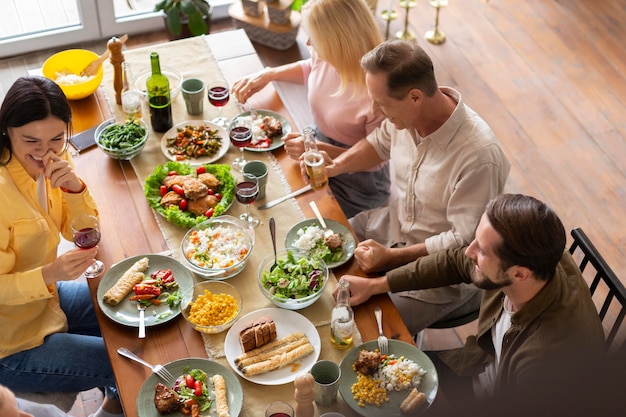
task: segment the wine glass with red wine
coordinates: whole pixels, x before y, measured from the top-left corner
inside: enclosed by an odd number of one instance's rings
[[[235,187],[237,201],[242,204],[246,204],[246,212],[242,214],[238,217],[249,226],[253,228],[257,227],[259,225],[260,221],[258,217],[250,213],[250,205],[255,201],[259,192],[257,179],[255,175],[243,173],[237,177]]]
[[[229,86],[227,81],[223,79],[208,82],[207,89],[209,102],[218,109],[218,116],[211,121],[226,129],[229,121],[226,117],[222,116],[222,109],[229,101]]]
[[[233,121],[230,127],[229,136],[232,144],[241,150],[241,155],[234,160],[232,164],[233,168],[239,172],[243,172],[243,168],[247,162],[244,155],[244,151],[245,147],[249,146],[252,140],[252,120],[248,117],[239,117]]]
[[[76,246],[83,249],[88,249],[92,248],[98,244],[101,236],[98,218],[92,215],[80,215],[72,220],[71,224],[71,228],[73,236],[73,240]],[[95,260],[87,269],[83,274],[88,278],[94,278],[100,275],[104,270],[104,264],[99,260]]]

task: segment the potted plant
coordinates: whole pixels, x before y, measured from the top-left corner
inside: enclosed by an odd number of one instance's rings
[[[186,35],[185,30],[187,27],[189,36],[198,36],[204,34],[209,33],[210,26],[211,8],[208,0],[162,0],[155,5],[155,11],[162,11],[166,25],[170,33],[178,37],[183,37]]]

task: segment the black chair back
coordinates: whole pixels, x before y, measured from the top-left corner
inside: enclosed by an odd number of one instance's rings
[[[626,340],[622,339],[621,344],[616,342],[616,346],[613,345],[626,315],[626,289],[617,276],[600,254],[589,238],[582,229],[576,228],[571,231],[573,242],[569,249],[570,254],[574,255],[578,248],[583,254],[583,259],[579,262],[579,267],[584,276],[591,276],[585,273],[586,268],[591,265],[595,271],[595,275],[590,285],[590,290],[594,300],[600,297],[601,305],[599,312],[599,316],[605,328],[609,330],[606,340],[607,350],[617,349],[626,352]],[[598,296],[594,297],[599,287],[601,282],[604,282],[603,289],[598,291]],[[612,304],[614,305],[611,311],[615,313],[608,314]]]

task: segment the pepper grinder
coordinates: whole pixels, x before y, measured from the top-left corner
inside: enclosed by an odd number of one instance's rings
[[[314,398],[313,388],[314,384],[314,377],[308,372],[297,375],[294,381],[295,389],[294,398],[296,402],[295,413],[295,417],[314,417],[314,408],[313,404]]]
[[[107,47],[110,53],[110,63],[112,64],[114,71],[114,76],[113,80],[114,86],[116,103],[121,106],[122,102],[121,98],[123,87],[123,79],[122,72],[123,74],[122,64],[125,58],[122,52],[123,42],[119,38],[114,36],[107,43]]]

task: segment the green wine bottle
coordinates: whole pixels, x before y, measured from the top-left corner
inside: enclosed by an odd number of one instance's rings
[[[171,128],[173,124],[172,116],[169,79],[161,73],[158,53],[152,52],[150,56],[152,73],[148,78],[146,83],[152,129],[156,132],[164,132]]]

